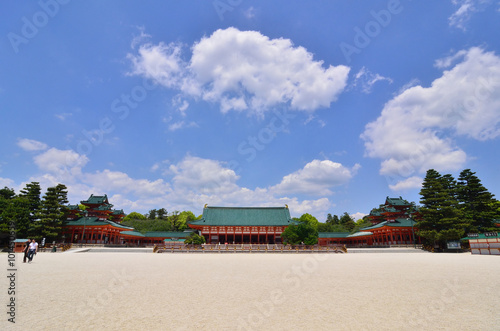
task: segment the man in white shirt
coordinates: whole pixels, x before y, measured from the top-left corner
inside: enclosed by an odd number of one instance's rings
[[[33,239],[29,246],[28,259],[29,264],[32,261],[33,257],[37,252],[38,247],[38,243]]]

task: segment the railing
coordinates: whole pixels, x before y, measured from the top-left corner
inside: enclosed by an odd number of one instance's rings
[[[163,252],[179,252],[222,253],[239,253],[237,252],[256,253],[347,253],[347,250],[345,246],[337,245],[319,246],[321,245],[294,245],[272,244],[214,244],[192,245],[187,245],[180,243],[176,244],[166,244],[162,246],[156,246],[154,252],[162,253]]]

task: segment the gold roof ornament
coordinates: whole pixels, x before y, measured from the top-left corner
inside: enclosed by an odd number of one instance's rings
[[[288,205],[286,203],[285,205],[286,209],[288,209]]]
[[[209,204],[205,204],[204,207],[204,209],[208,207],[206,206]]]

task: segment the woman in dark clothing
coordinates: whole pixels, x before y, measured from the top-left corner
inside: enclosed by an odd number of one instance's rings
[[[27,260],[29,249],[30,241],[28,238],[28,240],[25,244],[24,252],[23,263],[26,263],[26,258]]]

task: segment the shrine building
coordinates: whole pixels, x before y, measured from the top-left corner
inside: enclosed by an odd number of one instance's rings
[[[294,222],[291,217],[288,206],[282,207],[213,207],[205,205],[202,217],[200,220],[193,221],[188,224],[191,228],[199,231],[199,234],[204,236],[207,243],[238,243],[267,244],[282,243],[281,235],[285,228]]]

